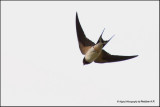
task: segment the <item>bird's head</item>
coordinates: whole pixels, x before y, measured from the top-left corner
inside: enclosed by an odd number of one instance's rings
[[[83,60],[83,65],[91,64],[89,63],[91,62],[87,62],[85,59],[85,56]]]

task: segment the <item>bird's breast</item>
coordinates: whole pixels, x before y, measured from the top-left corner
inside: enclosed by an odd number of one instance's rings
[[[85,55],[85,60],[88,62],[92,62],[100,55],[101,51],[101,49],[97,51],[97,49],[96,51],[94,47],[91,47]]]

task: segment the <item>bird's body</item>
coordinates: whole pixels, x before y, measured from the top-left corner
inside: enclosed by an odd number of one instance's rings
[[[103,31],[99,38],[96,44],[87,38],[84,33],[79,21],[77,13],[76,14],[76,26],[77,34],[79,45],[80,51],[81,49],[82,54],[86,55],[85,56],[83,60],[83,64],[86,65],[84,64],[89,64],[93,62],[93,61],[97,63],[115,62],[120,61],[121,61],[133,58],[138,56],[139,55],[130,56],[126,56],[112,55],[107,52],[103,50],[103,47],[113,38],[108,39],[110,40],[104,41],[102,38]]]
[[[103,47],[102,43],[99,43],[95,45],[90,48],[85,55],[85,61],[89,62],[90,64],[92,62],[99,56],[101,52]]]

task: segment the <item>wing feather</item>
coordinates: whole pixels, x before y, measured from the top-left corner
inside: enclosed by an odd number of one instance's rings
[[[122,56],[116,55],[112,55],[107,52],[103,50],[102,50],[100,55],[99,56],[94,62],[99,63],[104,63],[115,62],[127,60],[138,56],[139,55],[129,56]]]
[[[77,36],[79,44],[79,48],[80,48],[82,54],[85,54],[88,50],[88,49],[94,45],[96,44],[90,40],[86,37],[84,32],[79,21],[78,15],[76,12],[76,26]]]

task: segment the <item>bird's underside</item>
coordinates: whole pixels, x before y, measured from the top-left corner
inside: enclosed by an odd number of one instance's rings
[[[92,62],[87,62],[86,57],[87,54],[88,56],[89,52],[90,50],[91,52],[91,48],[97,49],[93,47],[100,46],[101,48],[99,55],[98,54],[94,60],[94,62],[99,63],[115,62],[120,61],[127,60],[138,56],[139,55],[130,56],[126,56],[112,55],[107,52],[106,51],[102,49],[111,39],[110,39],[106,41],[105,42],[102,38],[103,31],[99,39],[96,44],[90,40],[86,37],[84,32],[79,21],[78,15],[76,12],[76,24],[77,36],[79,44],[79,46],[81,53],[85,55],[84,60],[85,63],[88,64]],[[97,45],[98,44],[100,45]],[[95,51],[96,53],[96,50]]]

